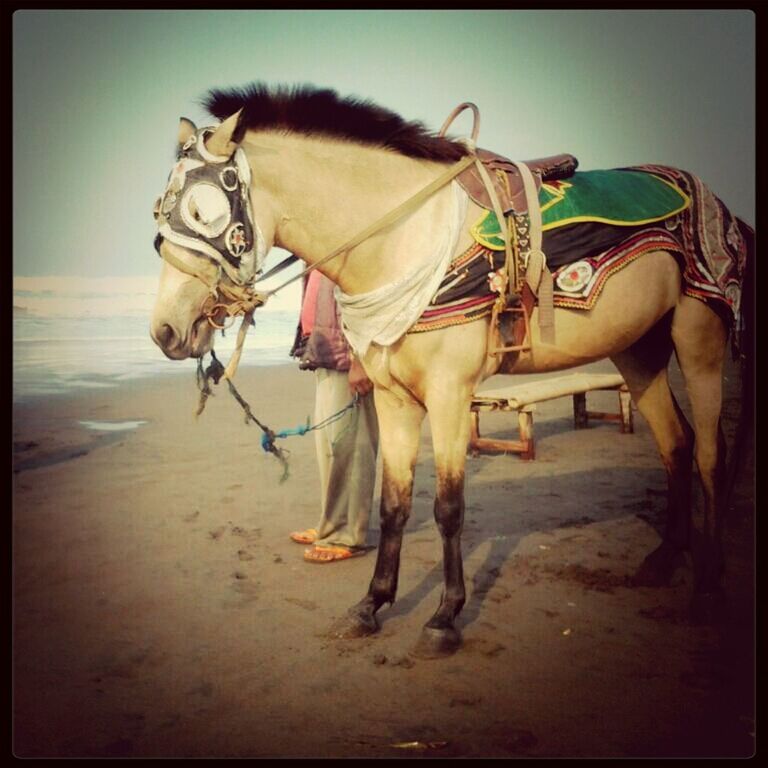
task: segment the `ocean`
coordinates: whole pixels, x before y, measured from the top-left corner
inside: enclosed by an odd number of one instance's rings
[[[13,304],[13,402],[81,389],[115,387],[127,380],[179,373],[193,374],[197,360],[168,361],[149,336],[149,322],[158,278],[18,278],[14,280]],[[249,330],[240,366],[290,364],[289,350],[293,342],[299,309],[285,309],[286,301],[271,310],[268,305],[255,312],[256,326]],[[214,348],[225,365],[233,349],[239,321],[223,336],[217,332]]]

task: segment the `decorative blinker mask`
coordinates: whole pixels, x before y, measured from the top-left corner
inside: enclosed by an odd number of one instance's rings
[[[206,148],[204,142],[205,136],[214,132],[215,128],[202,128],[190,136],[181,148],[178,160],[169,177],[168,186],[156,205],[159,235],[174,243],[202,254],[216,262],[225,273],[238,285],[249,284],[260,271],[266,254],[264,240],[253,218],[249,193],[251,173],[244,151],[239,147],[231,157],[213,155]]]

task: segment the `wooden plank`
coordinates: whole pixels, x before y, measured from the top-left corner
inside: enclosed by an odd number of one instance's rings
[[[502,409],[517,409],[525,405],[596,390],[605,390],[618,389],[625,384],[621,374],[592,374],[580,373],[567,376],[541,380],[522,385],[478,392],[473,395],[473,405],[483,405],[489,402],[496,402]]]

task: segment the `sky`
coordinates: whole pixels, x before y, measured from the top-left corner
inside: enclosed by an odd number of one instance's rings
[[[151,210],[173,164],[179,116],[187,116],[199,126],[212,123],[198,103],[209,88],[240,86],[257,80],[272,84],[310,83],[369,100],[437,130],[453,107],[464,100],[477,103],[481,113],[479,145],[518,160],[565,152],[578,156],[582,170],[648,163],[671,164],[699,175],[734,212],[754,226],[755,106],[755,17],[746,10],[507,11],[280,11],[22,10],[13,15],[14,276],[73,276],[108,277],[159,275],[160,263],[152,247],[155,230]],[[470,132],[469,114],[453,124],[457,134]]]

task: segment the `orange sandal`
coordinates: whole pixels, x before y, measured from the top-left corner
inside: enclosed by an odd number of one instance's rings
[[[342,546],[314,546],[304,551],[304,560],[312,563],[323,564],[347,559],[360,556],[365,554],[367,550],[364,548],[352,549]]]
[[[309,544],[313,544],[317,537],[317,530],[312,528],[301,531],[296,531],[289,534],[291,540],[297,543],[306,545]]]

